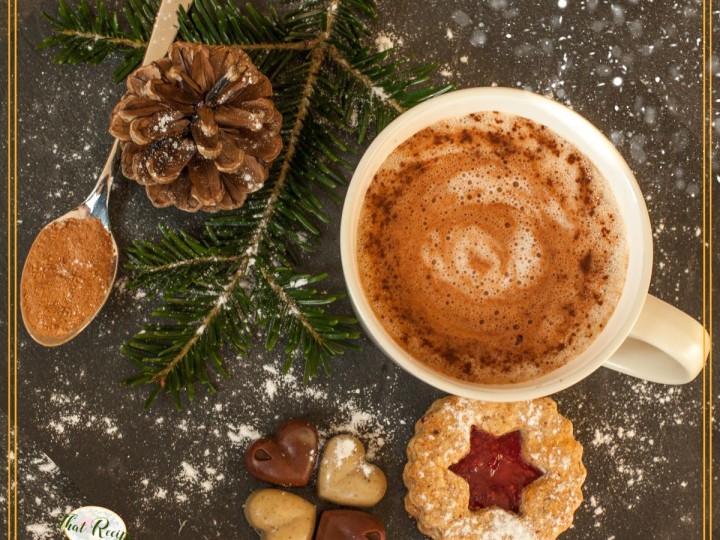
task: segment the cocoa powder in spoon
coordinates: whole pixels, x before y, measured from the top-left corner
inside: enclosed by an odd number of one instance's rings
[[[36,337],[53,339],[61,338],[83,326],[88,317],[92,316],[103,303],[113,280],[115,248],[110,234],[97,218],[82,219],[70,218],[52,223],[41,231],[32,246],[25,263],[21,283],[21,299],[23,316],[29,331]]]

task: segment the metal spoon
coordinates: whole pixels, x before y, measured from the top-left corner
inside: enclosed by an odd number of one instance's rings
[[[54,223],[66,220],[70,218],[81,219],[97,218],[110,234],[112,242],[112,276],[106,297],[97,309],[84,320],[79,327],[60,337],[51,338],[34,334],[28,325],[23,302],[21,297],[21,315],[26,328],[33,339],[42,345],[50,347],[60,345],[72,339],[82,331],[95,317],[99,312],[110,294],[117,273],[118,259],[118,249],[110,228],[109,213],[109,197],[115,174],[116,166],[116,158],[119,142],[116,138],[113,146],[96,184],[88,198],[76,208],[47,224],[43,230]],[[174,40],[178,30],[177,21],[177,11],[181,4],[187,11],[193,0],[163,0],[158,12],[150,39],[143,61],[144,66],[164,56]],[[25,267],[23,271],[23,279],[25,272]]]

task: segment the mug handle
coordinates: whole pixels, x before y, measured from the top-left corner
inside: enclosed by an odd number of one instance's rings
[[[693,380],[702,370],[711,345],[709,335],[702,325],[691,317],[675,307],[649,294],[638,319],[627,338],[620,347],[603,365],[616,371],[654,382],[669,384],[684,384]]]

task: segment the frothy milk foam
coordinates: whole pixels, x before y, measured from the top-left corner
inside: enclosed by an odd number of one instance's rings
[[[553,370],[579,355],[601,331],[615,308],[625,279],[627,256],[624,226],[609,185],[590,161],[568,142],[538,123],[506,113],[484,112],[454,120],[440,122],[417,133],[394,150],[375,175],[364,200],[359,229],[358,254],[361,282],[372,308],[391,337],[412,356],[439,371],[456,378],[490,384],[526,381]]]

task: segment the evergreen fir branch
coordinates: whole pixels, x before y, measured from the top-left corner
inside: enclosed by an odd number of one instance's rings
[[[52,26],[54,32],[39,44],[38,49],[60,48],[53,59],[59,63],[80,64],[84,63],[97,64],[113,53],[123,53],[123,59],[114,76],[116,82],[120,82],[141,63],[153,26],[154,16],[159,6],[159,0],[128,0],[123,7],[122,14],[109,12],[103,0],[95,0],[93,7],[88,0],[80,0],[75,10],[64,0],[59,0],[57,17],[42,13]],[[273,9],[269,17],[259,14],[251,4],[246,5],[246,15],[234,2],[219,2],[215,0],[199,0],[189,12],[179,7],[179,36],[181,40],[202,42],[213,44],[241,45],[248,52],[305,51],[313,48],[313,38],[303,34],[298,28],[288,28]],[[262,59],[255,57],[256,64],[261,67]],[[264,73],[270,73],[266,66]]]
[[[215,45],[239,45],[245,50],[307,50],[313,47],[314,36],[301,31],[288,22],[287,17],[281,17],[276,10],[271,8],[268,15],[262,15],[250,4],[246,4],[244,11],[234,2],[219,2],[215,0],[199,0],[188,13],[181,6],[179,16],[180,40],[199,42]]]
[[[285,184],[291,174],[291,169],[306,120],[310,110],[310,100],[323,58],[323,49],[317,46],[312,52],[304,86],[300,95],[298,108],[295,117],[281,161],[281,166],[277,178],[274,180],[264,213],[251,240],[251,249],[257,249],[263,240],[271,220],[275,212]],[[315,234],[315,229],[304,220],[300,219],[301,211],[293,215],[311,234]]]
[[[162,291],[175,291],[184,290],[194,283],[200,283],[222,274],[237,265],[242,258],[242,236],[238,235],[231,241],[221,245],[208,239],[197,240],[184,231],[171,231],[160,225],[162,237],[158,243],[136,240],[126,251],[128,258],[126,268],[132,272],[133,279],[130,283],[131,288],[146,287],[152,295]]]
[[[203,287],[197,284],[185,293],[173,293],[165,296],[163,306],[153,312],[154,316],[166,322],[146,327],[129,342],[123,345],[121,350],[140,369],[138,374],[124,381],[125,386],[156,385],[146,403],[148,408],[161,390],[172,395],[176,408],[181,409],[181,391],[187,394],[191,402],[194,397],[196,384],[201,383],[212,393],[216,391],[208,375],[207,366],[209,359],[216,371],[223,377],[229,376],[218,350],[223,345],[228,345],[238,353],[247,353],[251,343],[251,334],[247,324],[239,323],[251,316],[251,304],[239,277],[223,287]]]
[[[263,263],[258,265],[258,282],[253,296],[258,309],[257,322],[264,331],[266,348],[273,349],[280,338],[285,340],[285,351],[288,357],[284,370],[289,369],[296,351],[301,351],[305,358],[305,369],[304,376],[306,383],[311,378],[317,376],[320,370],[330,374],[329,359],[349,348],[357,348],[356,341],[360,336],[354,318],[329,315],[320,307],[328,305],[345,296],[338,294],[325,294],[306,287],[326,279],[326,274],[315,276],[293,274],[291,269],[282,267],[269,268]]]
[[[125,25],[121,24],[121,16],[117,13],[110,13],[102,0],[95,0],[94,8],[88,0],[81,0],[74,10],[65,0],[59,0],[57,17],[42,13],[52,26],[53,33],[40,43],[39,49],[59,48],[53,60],[59,63],[78,64],[82,63],[97,64],[103,61],[112,53],[120,53],[124,55],[124,61],[116,73],[116,77],[127,75],[141,60],[148,37],[152,29],[153,15],[160,4],[155,0],[131,0],[125,5],[122,18]]]
[[[250,197],[241,209],[207,217],[204,234],[196,237],[182,231],[162,230],[159,242],[135,241],[128,251],[131,286],[145,288],[161,297],[161,306],[152,314],[157,322],[146,326],[121,348],[139,371],[125,383],[152,386],[148,406],[161,392],[169,393],[179,408],[185,392],[192,400],[198,383],[215,392],[206,364],[210,363],[221,376],[227,375],[221,352],[226,348],[245,355],[252,345],[252,327],[260,326],[267,349],[283,341],[287,357],[286,370],[297,357],[304,361],[305,380],[331,370],[330,360],[355,344],[359,336],[354,318],[336,316],[326,309],[343,296],[319,291],[312,287],[326,277],[294,273],[302,254],[316,251],[327,216],[323,208],[323,198],[340,201],[335,188],[345,183],[352,166],[346,157],[357,153],[357,144],[414,105],[448,90],[449,86],[437,88],[427,82],[435,66],[414,66],[410,60],[398,57],[391,51],[373,52],[368,44],[377,14],[373,0],[311,0],[290,11],[259,13],[250,3],[243,8],[220,0],[196,0],[191,10],[179,12],[180,39],[241,46],[272,82],[275,104],[284,117],[281,132],[284,144],[264,188]],[[66,57],[82,63],[90,57],[72,52],[81,36],[60,40],[59,30],[80,31],[92,21],[107,52],[118,51],[127,55],[119,73],[132,69],[130,54],[141,58],[156,0],[130,0],[123,13],[124,26],[96,0],[96,14],[81,0],[75,12],[60,0],[60,15],[46,46],[57,46]],[[123,50],[121,38],[143,45]],[[107,26],[108,17],[117,22]]]
[[[265,346],[272,350],[281,338],[285,340],[286,363],[285,370],[289,369],[298,350],[305,357],[305,381],[319,374],[320,369],[330,374],[329,359],[349,348],[357,348],[356,341],[360,335],[354,318],[328,314],[323,307],[332,304],[345,295],[323,293],[309,287],[324,280],[328,275],[293,274],[287,267],[270,268],[266,261],[247,259],[222,289],[194,285],[190,291],[165,296],[163,306],[152,315],[169,322],[146,327],[121,348],[141,372],[123,382],[127,386],[156,385],[145,406],[149,407],[161,390],[172,395],[177,408],[181,408],[180,391],[187,392],[190,400],[194,398],[196,384],[201,383],[213,394],[216,390],[208,376],[207,364],[210,359],[215,370],[224,377],[229,377],[219,351],[223,345],[229,345],[237,354],[247,353],[252,343],[249,322],[252,317],[265,332]],[[252,287],[243,277],[250,265],[257,265],[256,286]]]

